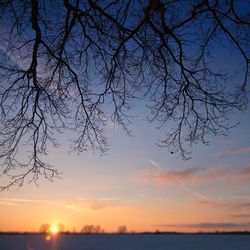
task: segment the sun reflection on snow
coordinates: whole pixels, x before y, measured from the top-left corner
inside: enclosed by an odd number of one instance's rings
[[[45,239],[46,241],[50,241],[52,237],[51,236],[49,233],[48,235],[46,235]]]

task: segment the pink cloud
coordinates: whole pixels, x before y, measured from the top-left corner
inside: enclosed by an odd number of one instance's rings
[[[78,208],[73,205],[70,205],[66,204],[65,203],[64,208],[72,210],[76,212],[82,212],[84,211],[80,208]]]
[[[189,168],[182,170],[174,170],[152,169],[143,169],[136,172],[135,177],[135,181],[141,184],[166,185],[185,184],[183,183],[199,184],[212,183],[218,181],[224,181],[224,182],[236,185],[243,183],[250,182],[250,166],[247,166],[236,171],[234,171],[227,166],[222,166],[224,167],[219,167],[211,169],[207,168]]]
[[[242,176],[249,175],[250,175],[250,166],[246,167],[240,171],[239,171],[238,175],[244,175]]]
[[[196,205],[201,206],[207,206],[213,208],[224,208],[235,211],[245,211],[250,209],[250,203],[232,203],[223,201],[209,200],[197,200],[193,203]]]
[[[247,147],[243,148],[239,148],[233,149],[226,151],[220,152],[215,154],[216,157],[225,157],[237,154],[246,153],[250,153],[250,147]]]
[[[193,182],[197,181],[198,177],[197,178],[196,172],[200,172],[202,170],[198,168],[187,168],[189,169],[181,170],[173,170],[153,169],[142,169],[136,172],[135,175],[135,181],[138,183],[143,184],[147,184],[164,185],[179,184],[187,181],[191,181]]]
[[[187,168],[189,169],[178,171],[171,171],[157,170],[155,173],[153,181],[155,184],[164,185],[173,184],[177,184],[182,183],[188,180],[188,181],[195,182],[193,181],[197,180],[197,176],[195,174],[200,170],[197,168]]]
[[[12,202],[5,201],[1,201],[0,199],[0,205],[13,206],[17,206],[17,204]]]
[[[97,203],[93,203],[90,205],[90,209],[95,210],[100,210],[105,208],[106,206],[107,205]]]
[[[241,223],[225,222],[219,222],[221,223],[215,222],[201,222],[203,223],[191,224],[160,224],[156,225],[159,227],[174,228],[195,228],[205,230],[216,230],[220,229],[224,231],[225,230],[235,230],[244,228],[246,229],[250,229],[250,222]]]
[[[195,203],[195,205],[202,206],[208,206],[214,208],[228,207],[227,206],[225,203],[219,201],[209,200],[197,200],[193,203]]]

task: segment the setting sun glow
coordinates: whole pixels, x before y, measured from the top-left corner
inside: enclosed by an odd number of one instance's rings
[[[53,234],[54,235],[58,233],[58,231],[59,231],[57,226],[52,226],[50,229],[51,234]]]

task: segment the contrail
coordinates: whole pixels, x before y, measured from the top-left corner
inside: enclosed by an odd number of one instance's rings
[[[149,164],[150,163],[158,169],[162,170],[162,169],[159,165],[159,164],[152,160],[148,160]]]
[[[204,200],[208,200],[208,198],[201,194],[193,191],[193,190],[187,187],[183,186],[180,186],[187,191],[195,196],[200,198]]]

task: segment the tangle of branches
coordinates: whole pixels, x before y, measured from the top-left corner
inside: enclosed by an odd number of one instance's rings
[[[49,179],[58,175],[57,171],[44,160],[49,148],[58,146],[56,137],[66,129],[75,130],[72,149],[79,152],[91,149],[106,152],[108,140],[104,133],[104,128],[110,120],[121,125],[129,134],[129,110],[134,102],[143,98],[149,111],[147,119],[162,129],[162,136],[158,142],[159,146],[165,147],[178,156],[188,160],[190,153],[190,145],[199,142],[207,143],[207,134],[225,134],[234,125],[229,122],[233,112],[247,108],[246,94],[249,75],[250,29],[250,5],[248,1],[224,0],[103,0],[1,0],[0,5],[0,165],[1,176],[8,179],[8,184],[0,185],[2,190],[14,185],[21,186],[26,179],[36,182],[37,178],[42,175]],[[224,53],[231,54],[230,60],[236,62],[237,67],[230,69],[230,62],[225,64],[225,71],[221,70],[220,59],[224,57]]]

